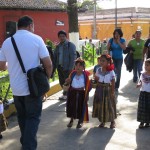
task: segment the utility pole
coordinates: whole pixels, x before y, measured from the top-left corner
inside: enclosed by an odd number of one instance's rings
[[[96,28],[96,0],[94,0],[94,12],[93,25],[93,39],[94,39],[98,38],[96,37],[97,33]]]
[[[115,30],[117,27],[117,0],[115,0]]]

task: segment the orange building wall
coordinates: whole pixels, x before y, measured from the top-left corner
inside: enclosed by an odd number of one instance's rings
[[[128,42],[132,37],[132,36],[138,28],[140,26],[142,30],[142,38],[145,39],[148,37],[150,29],[150,20],[146,19],[134,19],[133,18],[132,23],[130,19],[123,20],[122,18],[122,20],[118,20],[118,27],[121,27],[122,30],[124,35],[123,36],[127,41]],[[114,20],[97,20],[96,29],[97,27],[97,39],[100,39],[102,42],[105,37],[107,39],[113,36],[113,32],[115,28]],[[88,38],[92,38],[93,26],[93,21],[79,21],[79,29],[80,35],[83,39],[84,38],[87,36]]]
[[[79,32],[80,36],[84,39],[87,37],[89,40],[92,36],[92,33],[93,29],[92,24],[86,24],[82,25],[83,24],[79,25]]]

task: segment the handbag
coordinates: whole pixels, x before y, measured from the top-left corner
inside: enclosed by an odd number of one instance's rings
[[[113,38],[111,38],[110,41],[110,46],[109,51],[110,51],[114,50],[112,48]]]
[[[91,84],[92,88],[96,88],[97,86],[97,81],[95,79],[91,79]]]
[[[23,73],[27,75],[27,80],[29,88],[30,94],[33,97],[40,97],[44,95],[45,93],[49,91],[50,87],[49,81],[45,71],[43,67],[41,66],[43,65],[41,65],[37,67],[29,69],[26,73],[24,65],[19,52],[15,41],[13,37],[11,37],[11,40],[15,51],[19,62],[22,69]]]

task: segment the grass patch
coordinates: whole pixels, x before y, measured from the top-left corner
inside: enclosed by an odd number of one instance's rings
[[[9,78],[8,71],[2,71],[4,72],[0,72],[0,99],[3,100],[4,100],[5,97],[9,86],[10,81],[9,83]],[[7,100],[12,98],[13,97],[12,90],[10,89],[6,98]]]

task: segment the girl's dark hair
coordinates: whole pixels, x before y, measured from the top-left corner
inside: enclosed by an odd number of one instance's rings
[[[57,36],[59,37],[60,34],[62,34],[66,36],[67,36],[66,32],[63,30],[62,30],[58,32]]]
[[[115,37],[115,34],[117,31],[120,36],[121,37],[123,37],[123,33],[121,29],[115,29],[113,33],[113,37]]]
[[[110,55],[106,54],[102,54],[100,57],[100,58],[104,58],[109,62],[110,62],[111,65],[113,63],[113,61]]]
[[[78,57],[75,61],[75,67],[78,63],[79,64],[85,68],[85,61],[79,57],[79,59]]]
[[[104,58],[110,63],[107,67],[107,71],[110,71],[114,70],[114,66],[113,61],[110,55],[106,54],[102,54],[100,57],[100,58]]]
[[[18,25],[17,23],[18,28],[26,27],[33,23],[33,19],[31,17],[27,16],[25,16],[21,17],[18,21]]]
[[[150,58],[149,58],[145,60],[145,63],[149,63],[150,65]]]
[[[85,62],[76,61],[75,63],[75,67],[77,64],[80,64],[81,67],[82,65],[85,69]]]

